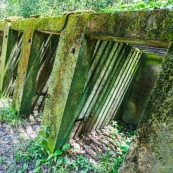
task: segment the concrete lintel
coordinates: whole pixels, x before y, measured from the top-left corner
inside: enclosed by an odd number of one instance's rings
[[[42,32],[47,34],[51,34],[60,35],[60,32],[51,31],[41,30],[38,29],[37,31]]]
[[[128,41],[135,40],[135,45],[138,40],[144,42],[147,40],[156,41],[160,41],[167,42],[173,39],[173,24],[172,20],[173,14],[171,10],[165,9],[160,10],[136,11],[128,11],[109,13],[85,13],[77,14],[73,12],[72,14],[63,15],[55,17],[35,18],[24,19],[15,21],[11,21],[11,28],[15,30],[27,30],[33,28],[36,30],[40,30],[52,32],[58,32],[62,31],[67,23],[69,17],[77,17],[79,21],[83,23],[85,30],[85,34],[89,35],[93,35],[98,37],[102,36],[108,36],[116,38],[119,41],[124,40],[124,39]],[[2,28],[4,22],[0,22],[0,29]],[[154,45],[156,43],[150,43],[147,41],[146,44],[150,44]]]
[[[150,46],[164,48],[168,48],[169,42],[170,41],[153,40],[149,40],[135,39],[119,37],[103,36],[98,36],[92,35],[93,38],[102,40],[106,40],[120,42],[125,42],[131,44],[136,44]]]
[[[30,18],[22,20],[16,21],[12,21],[11,24],[11,28],[15,30],[28,30],[32,28],[34,28],[36,30],[42,30],[55,32],[59,32],[63,29],[66,24],[66,20],[67,16],[65,15],[61,15],[63,16],[54,17],[38,18]]]
[[[152,40],[169,41],[173,39],[173,24],[172,20],[173,16],[173,12],[167,9],[162,10],[140,11],[129,11],[110,13],[95,13],[89,14],[88,19],[85,26],[85,30],[87,35],[103,36],[111,36],[117,38],[139,39],[142,40]],[[82,16],[78,16],[79,18]]]

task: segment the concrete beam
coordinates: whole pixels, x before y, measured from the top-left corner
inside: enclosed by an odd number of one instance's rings
[[[173,101],[172,91],[173,81],[173,60],[172,62],[173,56],[173,42],[171,42],[166,56],[162,65],[161,71],[158,77],[152,92],[145,111],[139,122],[137,131],[134,139],[130,147],[130,149],[126,156],[123,164],[118,173],[125,173],[134,172],[132,173],[147,172],[155,173],[157,172],[161,173],[168,172],[172,172],[173,154],[172,146],[173,142],[172,133],[173,135],[173,115],[172,117],[173,109],[172,103]]]
[[[163,10],[158,9],[160,10],[144,11],[129,11],[110,13],[99,13],[101,14],[96,13],[90,14],[90,15],[85,26],[86,28],[86,34],[88,35],[99,36],[110,36],[115,38],[116,39],[124,38],[127,40],[131,40],[136,39],[145,41],[145,40],[168,41],[172,40],[173,38],[173,24],[172,20],[173,16],[173,12],[167,9]]]

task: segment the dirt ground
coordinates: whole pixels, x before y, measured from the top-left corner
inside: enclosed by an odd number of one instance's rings
[[[109,125],[102,129],[86,134],[81,138],[74,139],[70,139],[69,143],[70,143],[71,147],[68,151],[68,157],[73,158],[79,155],[84,157],[88,159],[92,163],[96,163],[100,160],[100,156],[105,156],[108,151],[111,157],[116,157],[117,153],[122,152],[120,146],[126,145],[126,143],[131,141],[131,138],[126,138],[126,132],[128,132],[131,127],[126,129],[120,134],[117,129],[111,125]],[[36,137],[39,130],[41,119],[37,117],[31,116],[29,121],[22,121],[22,125],[18,127],[13,127],[4,123],[0,122],[0,173],[10,173],[17,172],[14,170],[20,170],[22,166],[22,163],[15,163],[18,158],[17,151],[22,150],[23,153],[30,144],[25,142],[29,139],[33,139]],[[32,173],[33,165],[29,165],[26,172]],[[3,107],[8,107],[8,104],[3,102],[4,104],[0,103],[0,109],[5,108]],[[119,123],[119,127],[124,124]],[[15,169],[12,168],[14,164]]]

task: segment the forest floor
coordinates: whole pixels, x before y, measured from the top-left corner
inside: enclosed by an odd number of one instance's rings
[[[55,153],[51,154],[47,151],[45,151],[40,142],[42,139],[38,138],[37,135],[39,129],[41,118],[31,116],[30,121],[23,121],[19,123],[14,122],[12,118],[11,121],[7,121],[8,116],[14,115],[6,102],[2,104],[0,103],[0,173],[19,173],[26,172],[30,173],[35,172],[47,173],[78,172],[82,173],[93,172],[105,172],[116,173],[124,157],[133,138],[134,131],[133,128],[120,122],[117,123],[115,122],[111,125],[105,127],[105,128],[86,134],[81,138],[74,139],[70,139],[69,143],[64,145],[61,150],[56,150]]]

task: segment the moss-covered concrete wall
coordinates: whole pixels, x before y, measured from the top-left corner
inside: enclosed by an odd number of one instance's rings
[[[17,20],[11,20],[9,19],[4,22],[0,22],[0,29],[4,31],[2,56],[1,57],[0,68],[2,72],[0,75],[0,84],[2,89],[3,83],[3,78],[5,67],[5,62],[8,52],[8,33],[10,29],[23,32],[23,39],[19,61],[16,83],[14,94],[13,103],[15,109],[18,114],[28,118],[30,110],[25,111],[27,106],[31,108],[32,102],[33,90],[27,90],[26,87],[33,87],[32,79],[32,75],[27,76],[27,72],[29,69],[29,64],[34,62],[34,53],[31,54],[32,50],[34,32],[36,30],[50,34],[59,34],[60,37],[52,72],[50,76],[50,83],[48,93],[51,97],[46,100],[46,102],[42,125],[46,126],[50,132],[47,145],[51,152],[60,147],[68,139],[77,116],[78,106],[83,95],[84,86],[88,73],[90,67],[88,63],[90,59],[90,53],[95,39],[130,43],[151,45],[158,47],[167,47],[169,43],[173,38],[173,23],[172,21],[173,15],[172,11],[166,10],[155,10],[151,11],[122,12],[110,13],[93,13],[69,14],[56,17],[23,19]],[[25,98],[31,98],[28,100]]]
[[[135,138],[127,155],[125,159],[122,168],[118,171],[121,173],[127,173],[131,172],[136,173],[141,173],[146,172],[153,173],[160,172],[158,173],[172,172],[173,166],[172,168],[173,159],[172,154],[173,156],[173,136],[172,138],[173,130],[173,119],[172,115],[173,111],[173,104],[172,106],[173,99],[172,94],[173,82],[172,78],[173,74],[173,44],[171,41],[168,51],[167,55],[164,60],[161,71],[156,82],[145,111],[139,123],[137,132]]]
[[[131,91],[129,93],[128,98],[129,96],[128,100],[123,107],[123,109],[121,112],[122,116],[122,120],[126,123],[135,126],[133,127],[137,127],[139,121],[141,117],[142,116],[148,102],[152,88],[154,87],[154,84],[161,69],[162,62],[164,57],[158,55],[150,54],[145,54],[144,58],[143,59],[143,65],[142,65],[139,73]]]
[[[131,42],[139,42],[153,45],[157,46],[161,45],[167,47],[169,39],[170,41],[173,37],[172,32],[172,11],[166,9],[164,10],[138,11],[131,12],[129,11],[124,12],[106,13],[93,13],[95,12],[85,14],[85,13],[78,14],[72,13],[73,14],[64,15],[56,17],[38,18],[23,19],[17,20],[11,20],[11,27],[15,30],[29,30],[34,29],[46,31],[51,32],[59,32],[65,27],[67,22],[69,18],[76,17],[78,18],[78,28],[81,22],[83,27],[85,27],[84,31],[87,35],[91,35],[95,37],[110,38],[119,41],[125,40]],[[0,28],[3,28],[5,22],[0,22]]]

